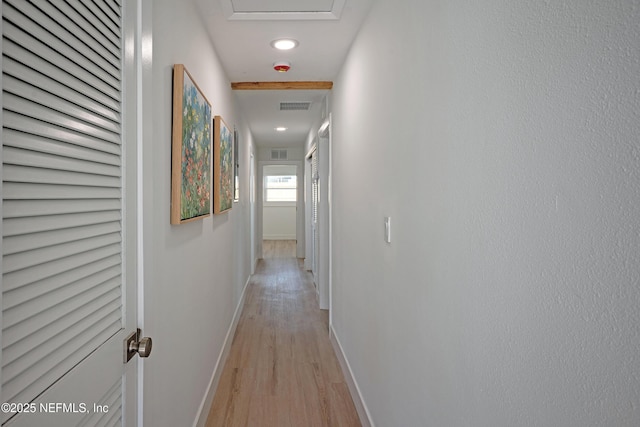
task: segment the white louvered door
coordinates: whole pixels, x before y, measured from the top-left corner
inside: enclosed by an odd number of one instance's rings
[[[135,146],[135,120],[128,120],[122,109],[132,103],[122,96],[124,81],[135,80],[134,64],[123,55],[123,7],[120,0],[3,0],[2,117],[2,329],[1,376],[2,424],[14,426],[124,426],[124,420],[135,420],[135,389],[137,357],[125,366],[123,362],[123,341],[128,332],[135,329],[136,313]]]
[[[311,161],[312,187],[312,248],[313,252],[312,257],[312,271],[316,287],[316,289],[319,283],[319,274],[318,270],[319,262],[319,232],[318,225],[319,227],[318,215],[319,193],[319,182],[318,157],[318,150],[316,149],[312,152]]]

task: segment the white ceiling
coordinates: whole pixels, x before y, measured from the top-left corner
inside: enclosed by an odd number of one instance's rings
[[[360,26],[370,7],[372,0],[195,0],[210,33],[218,55],[231,82],[302,81],[333,81],[339,72],[350,46]],[[309,131],[319,116],[320,102],[328,91],[272,91],[235,91],[241,109],[248,122],[257,145],[282,147],[303,145]],[[283,37],[293,38],[299,41],[299,46],[291,51],[279,51],[270,46],[271,41]],[[309,111],[279,111],[280,102],[312,101]],[[291,69],[286,73],[279,73],[273,70],[273,62],[286,61],[291,62]],[[283,133],[277,133],[274,128],[281,125],[289,129]]]

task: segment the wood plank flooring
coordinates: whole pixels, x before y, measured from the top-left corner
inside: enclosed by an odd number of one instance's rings
[[[328,312],[318,308],[315,291],[309,274],[302,269],[302,261],[294,258],[273,258],[260,260],[258,267],[248,286],[245,304],[207,421],[206,427],[261,426],[270,427],[333,426],[348,427],[361,425],[328,335]]]
[[[263,240],[263,259],[280,258],[296,258],[296,240]]]

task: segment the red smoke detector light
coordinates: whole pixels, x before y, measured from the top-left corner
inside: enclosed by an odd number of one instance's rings
[[[290,63],[286,62],[275,62],[273,66],[274,70],[278,71],[279,72],[286,72],[290,69],[291,65]]]

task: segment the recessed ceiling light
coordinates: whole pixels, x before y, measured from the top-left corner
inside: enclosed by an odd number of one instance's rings
[[[287,128],[285,127],[276,127],[275,130],[279,132],[283,132],[287,130]]]
[[[271,42],[272,47],[273,47],[280,50],[289,50],[294,48],[298,45],[298,41],[293,39],[279,39]]]

